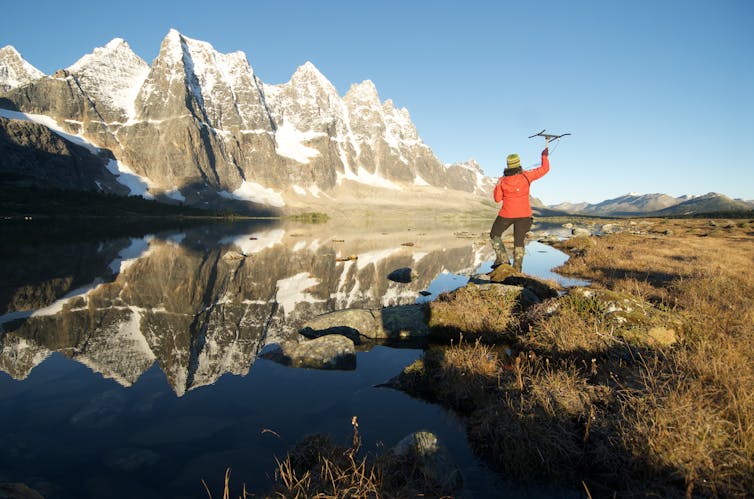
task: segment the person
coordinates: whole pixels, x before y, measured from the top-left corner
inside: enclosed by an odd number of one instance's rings
[[[518,154],[509,154],[506,159],[507,167],[495,186],[493,196],[496,203],[502,202],[502,206],[490,230],[491,243],[496,255],[493,268],[506,264],[510,265],[510,261],[501,237],[504,231],[513,225],[514,231],[513,268],[521,273],[524,255],[525,237],[533,222],[529,195],[531,182],[543,176],[550,170],[548,144],[546,140],[546,145],[541,154],[541,166],[531,170],[523,171]]]

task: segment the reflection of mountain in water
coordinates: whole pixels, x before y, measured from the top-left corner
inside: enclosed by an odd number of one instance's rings
[[[54,272],[46,279],[39,275],[2,293],[8,304],[0,324],[5,331],[0,340],[0,369],[21,380],[52,352],[59,352],[128,387],[156,362],[178,395],[198,386],[212,384],[225,373],[245,375],[264,345],[298,337],[299,326],[314,315],[347,307],[373,307],[414,303],[418,294],[442,271],[465,273],[473,271],[490,252],[485,245],[475,249],[470,240],[450,237],[447,231],[434,233],[420,232],[371,233],[358,236],[340,232],[335,236],[314,225],[299,230],[273,226],[232,236],[217,229],[196,229],[178,234],[93,243],[70,253],[67,259],[61,249],[56,273],[65,268],[69,286],[56,289],[52,283],[62,278]],[[419,276],[409,284],[395,283],[385,278],[392,270],[410,266]],[[229,258],[228,251],[240,252],[246,258]],[[89,265],[70,265],[85,258]],[[359,256],[356,260],[340,261],[350,255]],[[21,294],[35,299],[20,300]]]

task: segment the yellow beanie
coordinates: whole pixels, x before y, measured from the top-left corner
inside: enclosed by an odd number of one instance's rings
[[[518,154],[511,154],[507,156],[507,167],[510,168],[520,168],[521,166],[520,159]]]

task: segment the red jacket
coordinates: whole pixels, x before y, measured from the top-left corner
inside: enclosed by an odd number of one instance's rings
[[[502,207],[497,215],[504,218],[524,218],[532,216],[532,212],[529,197],[530,183],[546,174],[549,170],[549,161],[548,156],[543,154],[541,167],[530,170],[524,171],[520,174],[500,177],[498,182],[494,189],[494,198],[495,202],[503,202]]]

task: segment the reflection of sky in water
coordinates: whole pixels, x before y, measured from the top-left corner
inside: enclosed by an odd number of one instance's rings
[[[568,255],[548,245],[537,242],[527,243],[522,272],[535,277],[548,280],[554,280],[564,287],[581,286],[589,285],[588,281],[563,276],[551,270],[564,264],[568,259]],[[417,299],[417,303],[424,303],[435,299],[440,293],[455,290],[467,284],[469,276],[456,274],[448,272],[443,272],[436,277],[425,290],[432,295],[421,296]],[[474,271],[478,274],[489,273],[492,269],[493,260],[488,260]],[[512,247],[506,246],[512,257]]]

